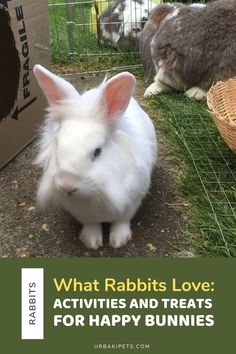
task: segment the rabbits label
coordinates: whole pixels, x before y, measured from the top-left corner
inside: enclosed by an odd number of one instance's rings
[[[54,207],[61,206],[76,218],[83,226],[80,239],[87,247],[94,249],[103,246],[103,239],[101,223],[106,222],[111,223],[109,244],[114,248],[123,247],[131,238],[130,221],[139,207],[150,186],[151,173],[157,157],[157,143],[154,127],[149,117],[141,108],[132,96],[135,86],[135,77],[127,72],[121,73],[104,82],[100,86],[80,95],[70,83],[51,73],[40,65],[35,65],[34,72],[39,84],[48,100],[49,106],[44,126],[42,128],[39,144],[39,152],[35,162],[43,168],[43,173],[39,185],[37,196],[39,203],[42,207]]]
[[[200,4],[184,5],[180,3],[169,3],[158,5],[151,11],[147,22],[143,30],[140,34],[140,55],[143,63],[145,74],[145,79],[148,79],[153,70],[156,74],[154,81],[146,90],[144,94],[145,97],[155,94],[177,90],[185,91],[187,97],[199,100],[204,99],[211,85],[216,82],[226,80],[236,75],[236,47],[235,43],[236,31],[236,0],[217,0],[206,5]]]

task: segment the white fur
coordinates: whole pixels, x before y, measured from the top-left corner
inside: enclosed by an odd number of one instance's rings
[[[80,235],[80,239],[87,247],[92,249],[96,249],[103,246],[103,241],[102,228],[100,224],[86,224],[83,228]]]
[[[122,13],[121,9],[121,5],[120,5],[116,7],[114,11],[114,14],[121,14]]]
[[[120,32],[116,33],[118,32],[110,32],[106,31],[104,26],[103,25],[102,23],[101,25],[103,36],[103,37],[115,44],[119,41],[120,37]]]
[[[189,5],[192,7],[201,8],[202,8],[208,5],[200,3],[196,3],[194,4]]]
[[[185,92],[185,95],[189,98],[193,98],[197,100],[201,100],[205,98],[206,98],[207,94],[207,91],[204,90],[198,87],[193,87],[189,89]]]
[[[130,229],[130,224],[129,222],[125,223],[120,222],[116,222],[112,224],[111,228],[110,239],[110,243],[109,241],[110,246],[114,248],[118,248],[126,244],[132,237],[132,233]]]
[[[154,79],[157,83],[161,83],[165,85],[171,89],[169,90],[173,89],[178,90],[182,90],[183,88],[183,87],[173,80],[170,76],[166,74],[166,72],[162,66],[161,65]]]
[[[61,206],[83,224],[83,228],[80,239],[89,247],[95,249],[102,246],[102,237],[100,223],[105,222],[114,223],[111,227],[110,244],[113,248],[121,247],[131,238],[130,221],[140,205],[149,188],[152,169],[156,160],[157,152],[157,144],[154,128],[150,119],[134,99],[130,97],[132,93],[132,87],[128,88],[132,75],[127,73],[122,73],[109,80],[98,87],[85,93],[76,100],[72,97],[53,105],[48,109],[48,113],[43,127],[39,144],[39,152],[36,162],[44,168],[37,195],[39,203],[44,207],[48,207],[52,205]],[[126,109],[114,118],[107,118],[107,112],[104,104],[106,88],[115,84],[120,82],[120,86],[115,86],[115,91],[124,92],[124,99],[130,99]],[[98,147],[102,148],[101,156],[92,159],[93,152]],[[40,81],[41,86],[45,92],[45,84]],[[128,85],[124,80],[128,79]],[[36,77],[38,74],[35,69]]]
[[[179,10],[177,7],[175,10],[165,17],[165,21],[166,21],[173,18],[177,16],[179,12]]]
[[[165,92],[169,92],[173,90],[183,90],[183,87],[182,87],[172,79],[168,76],[167,76],[165,71],[162,67],[163,62],[160,60],[158,63],[158,70],[156,75],[154,79],[154,83],[153,83],[145,90],[144,97],[148,97],[152,95],[156,95]]]
[[[164,84],[160,82],[156,82],[156,81],[153,83],[145,90],[144,97],[149,97],[153,95],[157,95],[163,92],[167,92],[171,91],[171,88],[170,88]]]

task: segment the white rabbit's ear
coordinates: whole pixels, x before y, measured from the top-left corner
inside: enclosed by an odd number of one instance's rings
[[[33,70],[39,85],[41,88],[47,100],[50,105],[56,105],[61,101],[67,99],[78,99],[79,95],[75,88],[67,81],[63,79],[52,73],[42,66],[40,65],[35,65]]]
[[[134,76],[127,72],[123,72],[113,77],[106,82],[103,91],[103,96],[107,110],[108,118],[111,119],[115,118],[122,114],[126,109],[129,103],[131,98],[134,91],[136,81]]]

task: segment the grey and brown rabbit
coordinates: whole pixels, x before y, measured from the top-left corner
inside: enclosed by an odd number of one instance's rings
[[[143,63],[146,80],[154,68],[156,75],[154,79],[154,83],[147,88],[144,94],[145,97],[156,94],[173,90],[183,90],[188,97],[200,100],[206,97],[207,92],[211,85],[220,80],[225,80],[236,75],[236,0],[219,0],[206,5],[200,4],[184,5],[180,3],[169,3],[156,6],[151,12],[148,20],[143,30],[140,35],[140,55]]]

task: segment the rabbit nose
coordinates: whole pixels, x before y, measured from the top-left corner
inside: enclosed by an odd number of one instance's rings
[[[62,184],[64,185],[59,185],[60,190],[64,193],[70,196],[71,195],[76,191],[78,190],[78,188],[71,184]]]
[[[75,177],[64,173],[59,176],[56,177],[56,183],[60,191],[67,195],[71,195],[78,190],[78,182],[76,178]]]

